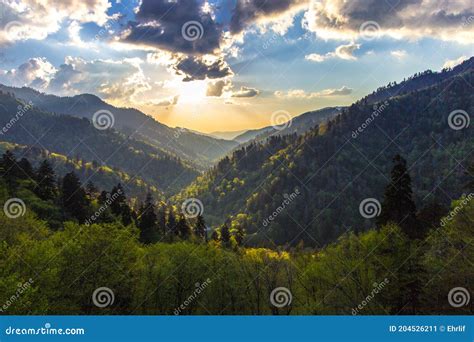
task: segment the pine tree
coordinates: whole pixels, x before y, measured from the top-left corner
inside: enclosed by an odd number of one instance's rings
[[[207,241],[207,229],[205,221],[203,216],[201,214],[199,215],[198,215],[194,229],[194,233],[198,238],[203,239],[206,241]]]
[[[220,240],[223,245],[228,246],[230,242],[231,234],[230,236],[230,231],[227,223],[224,223],[220,228]]]
[[[157,222],[157,217],[155,213],[155,207],[154,200],[151,194],[148,193],[144,203],[141,206],[139,212],[138,226],[140,230],[140,241],[145,244],[149,244],[154,243],[158,241]]]
[[[62,205],[65,213],[71,217],[77,219],[79,223],[83,223],[86,219],[89,213],[90,203],[78,177],[74,172],[70,172],[64,176],[62,181],[61,194],[62,194],[61,199]]]
[[[110,205],[112,213],[120,218],[123,225],[127,226],[132,223],[133,219],[132,211],[129,205],[128,206],[127,199],[125,193],[121,184],[120,183],[111,190],[111,196],[113,199]]]
[[[56,180],[56,176],[54,171],[50,164],[47,160],[43,160],[37,170],[35,176],[36,184],[35,188],[35,192],[41,199],[46,200],[54,200],[58,194],[58,190]]]
[[[180,215],[177,225],[177,231],[180,238],[184,240],[187,240],[191,234],[191,230],[187,223],[186,219],[185,219],[184,215]]]
[[[392,222],[400,226],[407,236],[412,239],[419,238],[422,236],[416,216],[416,207],[412,198],[411,179],[407,171],[406,162],[400,155],[396,155],[393,160],[394,164],[391,174],[391,181],[385,191],[381,213],[377,220],[379,226]]]
[[[11,151],[7,150],[2,156],[1,162],[2,176],[5,180],[9,189],[11,190],[15,189],[17,185],[17,181],[21,176],[21,171],[17,163],[16,159],[14,155]]]
[[[167,227],[166,226],[166,209],[165,205],[161,205],[158,211],[157,217],[157,221],[158,231],[160,235],[160,236],[164,237],[166,234]]]

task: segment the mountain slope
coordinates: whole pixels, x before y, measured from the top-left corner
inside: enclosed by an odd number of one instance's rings
[[[436,199],[444,204],[460,195],[467,180],[466,167],[473,158],[474,142],[471,126],[458,130],[452,129],[448,122],[449,114],[456,110],[463,110],[468,113],[474,113],[474,73],[472,69],[459,68],[465,74],[439,73],[439,81],[433,85],[401,96],[397,96],[375,105],[364,99],[352,105],[327,125],[316,128],[302,136],[273,137],[266,143],[253,143],[221,161],[212,171],[200,177],[179,196],[178,200],[191,197],[200,198],[212,224],[221,223],[231,215],[233,223],[242,225],[250,235],[247,243],[254,244],[267,243],[271,240],[277,244],[296,244],[301,240],[310,245],[322,245],[334,240],[344,232],[355,227],[369,227],[374,225],[374,221],[364,219],[359,212],[359,205],[364,199],[374,198],[382,202],[383,188],[387,186],[392,157],[396,154],[402,154],[407,160],[414,187],[415,198],[419,208]]]
[[[46,111],[74,116],[91,120],[94,114],[99,111],[109,111],[114,116],[114,128],[128,135],[133,134],[136,139],[141,139],[154,146],[191,162],[201,169],[207,169],[211,163],[227,154],[232,149],[238,146],[236,142],[219,139],[204,135],[194,133],[188,130],[170,128],[138,110],[131,108],[118,108],[106,103],[96,96],[89,94],[84,94],[71,97],[61,97],[53,95],[44,94],[28,87],[18,88],[0,85],[0,90],[7,93],[11,93],[27,102],[31,101],[37,107]]]
[[[5,142],[0,142],[0,154],[10,151],[18,158],[26,158],[31,162],[33,167],[38,167],[41,162],[46,159],[51,165],[58,177],[62,177],[69,172],[74,171],[85,185],[90,181],[102,190],[110,190],[119,183],[126,184],[126,192],[128,197],[142,199],[147,192],[151,192],[156,199],[163,199],[165,195],[154,186],[145,182],[140,176],[134,177],[116,168],[113,169],[108,166],[102,165],[98,165],[92,162],[86,162],[82,160],[72,159],[64,155],[48,151],[41,148]]]
[[[246,132],[235,137],[234,140],[242,144],[255,139],[260,141],[265,139],[272,135],[286,135],[295,133],[302,134],[306,132],[315,126],[328,121],[337,115],[342,111],[343,107],[329,107],[304,113],[294,118],[288,123],[281,126],[281,129],[277,129],[272,126],[265,127],[260,129],[246,131]]]
[[[133,177],[139,177],[151,186],[155,186],[158,190],[169,194],[177,191],[189,183],[198,175],[197,171],[177,158],[149,144],[134,139],[112,129],[98,130],[86,119],[81,119],[66,115],[55,115],[27,105],[10,95],[0,94],[0,123],[4,125],[0,132],[0,141],[10,142],[31,147],[37,147],[75,159],[121,170]]]

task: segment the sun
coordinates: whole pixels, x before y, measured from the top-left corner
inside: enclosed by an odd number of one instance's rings
[[[179,103],[186,104],[196,104],[200,103],[204,101],[206,97],[206,92],[207,86],[205,81],[193,81],[191,82],[184,82],[180,85],[179,90],[180,95],[179,99]]]

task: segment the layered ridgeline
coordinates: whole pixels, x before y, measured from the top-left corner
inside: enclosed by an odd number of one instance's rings
[[[207,169],[209,165],[221,158],[238,145],[238,142],[219,139],[178,128],[172,128],[160,123],[149,116],[136,109],[130,108],[119,108],[108,104],[95,95],[85,94],[69,97],[62,97],[44,94],[28,87],[18,88],[0,85],[0,91],[11,93],[18,98],[28,102],[32,102],[34,106],[49,112],[60,114],[65,114],[81,118],[92,120],[94,114],[101,111],[111,113],[114,121],[113,127],[127,135],[133,135],[136,140],[142,140],[151,145],[187,161],[202,170]]]
[[[360,214],[359,206],[367,198],[383,202],[383,189],[389,182],[393,156],[400,153],[408,162],[408,170],[412,180],[415,201],[419,210],[435,203],[446,204],[460,195],[467,180],[466,167],[472,160],[474,141],[468,115],[474,111],[473,78],[472,58],[455,69],[436,73],[423,73],[419,77],[439,80],[428,86],[417,77],[410,79],[422,88],[417,88],[408,80],[404,87],[414,91],[373,104],[370,99],[379,96],[375,94],[354,104],[326,125],[322,125],[301,136],[272,137],[264,143],[253,143],[235,152],[231,157],[223,159],[214,169],[202,176],[177,197],[178,202],[188,198],[198,198],[203,202],[207,220],[213,224],[219,224],[230,218],[234,226],[243,226],[247,233],[247,243],[254,244],[272,241],[278,244],[296,244],[301,240],[310,245],[320,245],[332,241],[347,230],[364,229],[374,225],[374,220],[366,219]],[[393,90],[393,84],[380,91]],[[402,88],[398,88],[398,94],[402,94]]]
[[[249,130],[233,138],[236,141],[242,144],[251,141],[263,141],[269,137],[277,135],[282,136],[296,133],[297,134],[303,134],[313,128],[317,125],[325,123],[339,114],[340,114],[344,107],[329,107],[304,113],[280,125],[266,127],[259,129]],[[282,117],[287,116],[289,119],[289,114],[281,111]],[[277,116],[280,113],[276,112]]]
[[[191,165],[187,165],[177,157],[143,141],[135,140],[133,136],[127,136],[123,133],[112,129],[98,129],[87,119],[82,119],[66,115],[59,115],[44,111],[30,103],[26,103],[9,94],[1,93],[0,98],[0,122],[3,127],[0,130],[0,141],[23,145],[40,148],[49,152],[59,154],[78,161],[82,164],[89,163],[98,170],[98,165],[108,170],[119,170],[128,175],[129,183],[141,179],[148,187],[154,187],[156,191],[171,194],[181,189],[194,179],[199,174]],[[107,184],[102,184],[98,183],[99,187],[106,188]]]

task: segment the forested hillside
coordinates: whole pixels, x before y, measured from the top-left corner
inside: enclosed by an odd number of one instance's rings
[[[139,176],[134,177],[124,172],[117,168],[113,168],[93,162],[86,162],[80,159],[72,158],[58,153],[50,152],[39,147],[34,147],[4,142],[0,142],[0,155],[10,150],[16,158],[26,158],[31,164],[33,168],[38,167],[45,159],[50,163],[58,178],[64,177],[68,173],[75,172],[83,184],[92,183],[105,189],[110,189],[118,183],[122,183],[126,188],[127,192],[132,199],[140,198],[149,191],[156,199],[165,199],[164,194],[155,187],[146,182]]]
[[[281,136],[287,135],[295,133],[298,134],[302,134],[312,129],[316,125],[325,123],[336,116],[342,111],[343,107],[330,107],[304,113],[290,120],[279,125],[265,127],[260,129],[250,130],[233,138],[242,144],[251,141],[263,141],[269,137],[278,135]],[[290,119],[289,113],[284,113],[283,116],[287,117],[287,119]]]
[[[108,104],[96,96],[89,94],[84,94],[71,97],[61,97],[53,95],[44,94],[28,87],[18,88],[5,86],[0,84],[0,91],[11,93],[18,98],[27,102],[31,101],[35,106],[46,111],[83,118],[92,119],[94,114],[101,111],[108,111],[113,117],[114,122],[113,127],[127,135],[133,135],[134,139],[143,141],[170,154],[185,160],[201,170],[207,169],[210,164],[224,156],[228,151],[237,146],[236,142],[218,139],[177,128],[171,128],[157,121],[151,117],[134,108],[118,108]]]
[[[138,177],[159,191],[170,194],[176,192],[189,183],[198,175],[197,171],[178,158],[142,141],[135,140],[135,136],[127,136],[113,129],[99,130],[87,119],[81,119],[65,115],[57,115],[43,111],[31,104],[24,103],[11,95],[1,93],[0,98],[0,121],[3,126],[0,139],[2,141],[39,148],[66,156],[70,159],[81,160],[86,163],[118,169],[134,177]]]
[[[387,224],[364,233],[345,233],[337,242],[320,249],[271,249],[242,247],[239,233],[223,229],[209,241],[203,235],[205,226],[202,216],[187,219],[173,207],[162,206],[156,208],[150,195],[136,210],[130,207],[119,185],[109,192],[82,186],[73,172],[68,174],[56,185],[54,172],[46,162],[33,169],[27,159],[17,160],[7,151],[0,160],[0,201],[5,204],[0,214],[0,293],[8,299],[0,309],[1,315],[34,314],[114,314],[235,315],[250,314],[254,315],[403,314],[473,314],[473,303],[459,308],[451,306],[446,295],[453,286],[469,286],[474,280],[472,267],[474,234],[471,218],[474,213],[473,194],[452,202],[452,210],[436,229],[428,230],[422,239],[410,238],[403,227]],[[95,294],[98,290],[104,291],[99,305]],[[30,176],[20,170],[30,170]]]
[[[428,206],[438,204],[445,207],[454,199],[460,196],[468,179],[466,168],[473,160],[474,138],[466,117],[454,122],[451,113],[461,110],[471,114],[474,110],[474,73],[471,68],[466,72],[458,75],[448,70],[437,77],[442,81],[432,86],[398,96],[373,104],[366,98],[352,105],[328,124],[319,126],[303,136],[272,137],[267,142],[254,144],[238,150],[230,157],[223,160],[210,172],[200,177],[178,197],[178,201],[188,197],[198,198],[202,201],[211,223],[218,224],[230,219],[233,226],[243,226],[249,235],[247,244],[288,244],[295,245],[301,241],[308,245],[319,246],[335,240],[346,231],[366,230],[374,223],[359,214],[359,205],[364,199],[374,198],[381,202],[394,155],[401,154],[407,160],[409,173],[413,181],[413,188],[417,209],[421,212]],[[464,70],[473,63],[471,59],[456,70]],[[284,210],[275,215],[275,211],[283,206]]]

